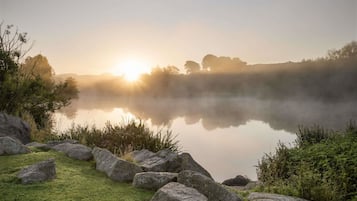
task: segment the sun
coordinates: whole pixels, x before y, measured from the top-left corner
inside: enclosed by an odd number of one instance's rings
[[[141,75],[150,72],[150,70],[149,66],[145,63],[141,61],[137,60],[128,60],[120,62],[113,68],[112,73],[113,74],[117,76],[123,76],[126,81],[133,82],[138,81]]]

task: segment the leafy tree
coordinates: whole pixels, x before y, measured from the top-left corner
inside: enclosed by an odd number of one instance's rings
[[[207,54],[202,60],[202,65],[203,69],[204,69],[211,72],[236,72],[240,70],[244,67],[246,66],[246,62],[244,62],[238,58],[233,58],[221,56],[219,57],[216,56],[211,54]]]
[[[78,92],[75,81],[71,79],[57,83],[52,79],[53,71],[46,58],[40,55],[33,57],[28,57],[22,65],[20,62],[29,49],[23,51],[23,47],[28,41],[26,33],[21,33],[17,30],[13,31],[13,25],[7,25],[4,30],[1,22],[0,27],[0,110],[13,115],[21,116],[28,112],[34,119],[39,128],[44,127],[50,120],[51,114],[55,111],[69,104],[71,99],[77,97]]]
[[[355,57],[357,57],[357,41],[353,41],[349,43],[345,45],[345,46],[338,50],[329,50],[328,52],[327,59],[334,60],[341,59],[345,59]]]
[[[37,76],[39,76],[44,80],[50,81],[53,80],[54,72],[53,68],[50,65],[46,57],[40,54],[39,55],[32,57],[27,57],[24,62],[21,66],[21,71],[28,76],[32,77],[33,78]]]
[[[210,54],[207,54],[207,55],[203,57],[202,62],[202,68],[206,70],[210,70],[212,67],[216,66],[216,64],[218,57],[214,55]]]
[[[195,73],[199,71],[200,71],[200,64],[194,61],[189,60],[187,61],[186,62],[184,66],[186,70],[187,74]]]

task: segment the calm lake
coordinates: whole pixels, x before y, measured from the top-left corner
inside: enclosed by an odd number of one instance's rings
[[[344,128],[348,121],[357,119],[357,109],[354,102],[323,103],[316,101],[300,101],[262,100],[247,98],[183,98],[151,99],[104,97],[90,97],[82,96],[77,100],[72,102],[70,106],[55,114],[56,126],[57,130],[63,130],[74,124],[104,126],[106,122],[119,123],[134,119],[144,120],[148,126],[155,130],[168,128],[176,134],[182,150],[191,154],[195,160],[208,170],[217,181],[222,181],[240,174],[245,175],[254,180],[257,179],[255,166],[260,158],[266,153],[273,152],[279,141],[292,147],[297,129],[300,124],[309,126],[317,124],[336,130]]]

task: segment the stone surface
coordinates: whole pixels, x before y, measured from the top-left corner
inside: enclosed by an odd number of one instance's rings
[[[140,158],[141,162],[136,161],[145,171],[162,172],[172,172],[172,169],[177,169],[177,167],[173,167],[176,163],[177,165],[178,154],[167,149],[158,152],[153,155],[149,153],[145,154],[149,157],[145,159],[142,157]]]
[[[241,175],[238,175],[234,178],[228,179],[222,182],[222,184],[229,186],[243,186],[247,185],[250,181],[248,178]]]
[[[212,177],[208,171],[195,161],[189,153],[183,153],[179,155],[179,163],[181,164],[180,167],[180,171],[185,170],[190,170],[201,173],[202,174],[208,177],[212,178]]]
[[[207,197],[209,201],[241,201],[237,194],[234,193],[225,188],[224,186],[218,183],[217,183],[212,179],[198,172],[196,172],[189,170],[185,170],[181,172],[180,172],[178,176],[178,182],[190,187],[197,189],[198,191]]]
[[[264,193],[253,192],[248,196],[248,200],[251,201],[307,201],[307,200],[300,198],[288,196],[276,194]]]
[[[55,160],[53,159],[48,159],[50,160],[42,161],[40,162],[29,166],[24,168],[19,172],[17,176],[21,181],[24,184],[30,184],[32,183],[45,181],[53,179],[56,177],[56,173]]]
[[[133,158],[133,159],[136,163],[140,163],[146,159],[147,159],[155,155],[156,154],[146,149],[141,149],[143,150],[136,150],[130,153]]]
[[[28,153],[30,152],[29,148],[28,148],[19,141],[19,140],[6,136],[7,137],[0,137],[0,155],[8,155],[23,154]]]
[[[207,198],[203,195],[193,188],[187,187],[179,183],[173,182],[167,184],[158,190],[154,195],[151,200],[152,201],[207,201]]]
[[[138,188],[142,188],[152,190],[157,190],[168,183],[177,181],[177,177],[178,175],[177,173],[163,172],[143,172],[141,173],[137,173],[134,178],[133,182],[133,186]]]
[[[0,112],[0,137],[3,137],[8,136],[19,140],[22,144],[26,144],[30,142],[30,126],[26,122],[21,119],[17,117]]]
[[[74,144],[78,144],[79,142],[77,140],[69,139],[66,139],[62,140],[52,140],[47,142],[46,144],[51,147],[61,144],[66,143]]]
[[[143,171],[142,170],[139,166],[138,166],[133,163],[120,159],[114,155],[109,151],[101,148],[95,147],[92,152],[94,159],[96,163],[96,169],[105,173],[110,178],[115,181],[124,182],[131,182],[136,174]]]
[[[28,147],[33,147],[37,148],[41,150],[47,151],[51,149],[50,148],[47,144],[44,144],[36,142],[32,142],[25,145]]]
[[[51,148],[57,151],[63,152],[68,156],[75,159],[80,160],[89,160],[93,157],[92,153],[92,149],[84,145],[80,144],[63,143],[54,146]]]

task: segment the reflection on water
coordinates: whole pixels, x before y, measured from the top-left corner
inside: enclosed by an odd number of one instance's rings
[[[90,125],[95,124],[99,127],[103,126],[106,121],[121,122],[133,118],[140,118],[146,121],[148,125],[156,129],[160,126],[167,126],[178,134],[178,139],[184,151],[190,152],[196,160],[209,170],[217,181],[221,181],[239,174],[244,174],[256,180],[255,166],[264,153],[275,151],[276,144],[280,141],[284,143],[292,143],[296,137],[292,133],[296,132],[298,125],[308,125],[317,124],[336,129],[343,128],[348,120],[357,119],[357,108],[353,107],[353,103],[325,103],[306,101],[271,101],[246,98],[206,98],[184,99],[142,99],[102,98],[81,97],[69,107],[55,115],[57,128],[61,130],[69,127],[73,123]]]

